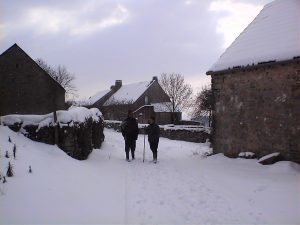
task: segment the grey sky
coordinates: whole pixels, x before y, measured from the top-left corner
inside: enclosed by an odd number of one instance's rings
[[[209,78],[204,74],[224,50],[255,16],[263,6],[272,0],[119,0],[101,0],[71,1],[51,0],[47,1],[31,0],[24,1],[10,0],[0,1],[0,51],[2,52],[15,43],[19,44],[33,59],[42,58],[52,65],[65,64],[69,71],[76,75],[76,84],[79,89],[80,97],[87,97],[94,94],[98,91],[109,88],[116,79],[122,79],[124,83],[147,80],[164,72],[174,72],[183,74],[196,90],[205,84],[209,83]]]

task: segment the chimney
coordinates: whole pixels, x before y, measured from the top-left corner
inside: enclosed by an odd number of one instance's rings
[[[153,76],[152,81],[158,81],[158,77],[157,76]]]
[[[116,80],[115,82],[115,86],[114,84],[116,90],[120,89],[122,86],[122,80]]]

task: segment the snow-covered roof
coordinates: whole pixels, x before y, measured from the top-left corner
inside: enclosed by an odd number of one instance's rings
[[[100,91],[98,92],[94,95],[90,97],[89,96],[88,103],[90,105],[91,105],[95,103],[110,91],[111,90],[103,90],[105,91]]]
[[[231,68],[241,66],[253,65],[264,62],[275,61],[289,60],[294,58],[300,56],[300,0],[275,0],[265,6],[259,14],[225,51],[218,60],[212,67],[209,72],[225,70]]]
[[[154,82],[153,79],[151,82],[147,81],[134,83],[130,84],[122,85],[120,89],[115,93],[106,101],[104,105],[108,105],[112,102],[124,102],[122,103],[131,102],[135,102]]]

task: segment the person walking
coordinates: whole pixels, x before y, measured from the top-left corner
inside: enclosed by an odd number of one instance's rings
[[[150,147],[151,150],[153,154],[153,162],[156,163],[157,163],[157,152],[159,141],[160,134],[160,130],[159,126],[155,123],[155,117],[153,116],[152,115],[148,121],[149,125],[145,128],[146,132],[148,135],[148,140]]]
[[[137,120],[133,117],[133,113],[132,110],[128,110],[128,117],[122,122],[121,127],[122,136],[124,137],[125,143],[125,147],[126,159],[129,163],[130,160],[129,157],[129,153],[131,150],[131,155],[132,159],[135,159],[135,155],[136,141],[138,137],[138,131],[139,133]]]

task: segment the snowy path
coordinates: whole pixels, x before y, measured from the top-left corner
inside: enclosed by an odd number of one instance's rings
[[[9,159],[4,157],[4,150],[11,150],[12,144],[7,141],[9,135],[17,146],[17,160],[10,159],[15,166],[15,178],[9,178],[6,185],[1,184],[0,188],[4,191],[4,195],[0,195],[0,224],[18,223],[39,224],[48,223],[89,224],[93,223],[110,224],[191,224],[220,223],[253,224],[272,223],[283,224],[300,223],[299,210],[300,212],[299,165],[287,162],[281,162],[271,166],[262,166],[255,160],[229,159],[221,155],[205,158],[201,156],[209,150],[208,145],[169,140],[162,137],[159,148],[159,164],[150,163],[151,153],[147,144],[146,155],[146,162],[142,163],[143,136],[141,134],[137,143],[136,160],[129,163],[125,161],[124,145],[121,135],[111,130],[105,130],[106,139],[101,150],[94,150],[87,161],[77,161],[67,156],[55,147],[30,141],[19,134],[14,133],[8,129],[0,126],[0,170],[4,171]],[[27,169],[30,164],[33,168],[34,174],[28,174]]]

